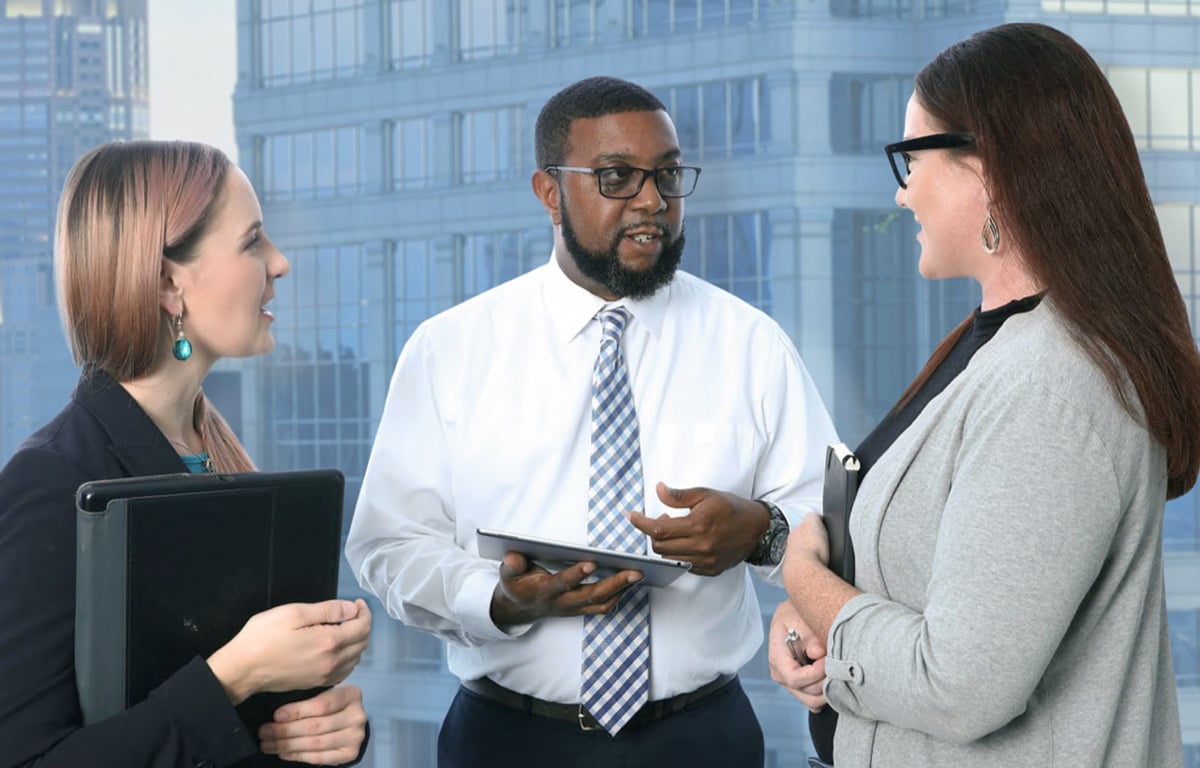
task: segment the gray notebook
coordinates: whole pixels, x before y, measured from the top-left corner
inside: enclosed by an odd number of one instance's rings
[[[75,666],[84,723],[94,722],[132,707],[196,655],[207,657],[233,637],[251,615],[281,603],[322,601],[336,597],[344,482],[341,471],[329,469],[273,473],[177,474],[87,482],[77,490],[77,548]],[[316,691],[253,695],[237,709],[252,732],[284,703],[313,695]],[[279,758],[260,755],[238,764],[242,768],[285,765]]]

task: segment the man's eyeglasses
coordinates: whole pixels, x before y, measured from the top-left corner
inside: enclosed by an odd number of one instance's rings
[[[700,167],[678,166],[667,166],[654,169],[646,169],[629,166],[617,166],[597,168],[551,165],[544,168],[545,172],[565,171],[579,173],[590,173],[596,177],[600,194],[606,198],[617,199],[630,199],[636,197],[641,191],[647,178],[653,177],[658,193],[664,198],[683,198],[689,196],[694,190],[701,171]]]
[[[897,182],[901,188],[907,188],[906,181],[910,171],[909,165],[911,160],[909,153],[915,151],[933,149],[952,149],[959,148],[973,144],[975,140],[971,134],[949,133],[937,133],[886,145],[884,149],[887,155]],[[901,162],[897,163],[897,154]]]

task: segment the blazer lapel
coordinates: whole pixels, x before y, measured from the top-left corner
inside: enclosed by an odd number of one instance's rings
[[[108,449],[130,476],[140,476],[188,472],[187,467],[162,433],[129,393],[106,373],[96,369],[85,369],[72,396],[75,401],[89,412],[102,426],[110,438]]]

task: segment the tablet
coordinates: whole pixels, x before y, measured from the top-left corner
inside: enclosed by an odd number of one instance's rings
[[[667,559],[654,555],[625,553],[518,534],[478,528],[477,539],[480,556],[498,561],[509,551],[519,552],[540,566],[552,572],[576,563],[587,561],[595,563],[598,569],[593,576],[604,578],[622,570],[636,570],[643,574],[643,583],[657,587],[667,586],[691,568],[691,563]]]

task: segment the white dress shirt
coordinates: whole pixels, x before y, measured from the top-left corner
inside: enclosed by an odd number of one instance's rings
[[[647,516],[688,514],[661,504],[654,489],[659,480],[674,488],[701,486],[776,503],[794,526],[807,511],[820,509],[825,445],[837,441],[830,418],[792,343],[773,319],[726,292],[683,272],[650,299],[607,302],[570,281],[552,258],[549,263],[428,319],[415,331],[399,357],[349,533],[346,555],[361,585],[380,599],[392,617],[448,640],[448,669],[462,680],[487,676],[512,690],[565,704],[579,701],[582,618],[550,618],[504,632],[490,620],[490,602],[499,577],[497,562],[478,557],[475,530],[486,527],[585,544],[587,540],[591,378],[602,332],[595,315],[607,305],[625,305],[633,314],[622,341],[638,415]],[[751,659],[762,642],[762,620],[747,566],[742,563],[714,578],[685,574],[669,587],[651,589],[651,700],[691,691],[722,674],[734,672]]]

